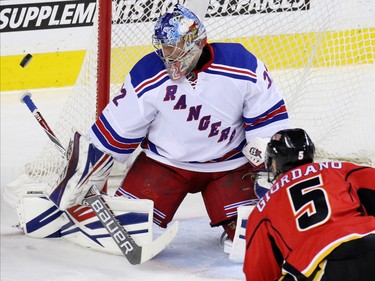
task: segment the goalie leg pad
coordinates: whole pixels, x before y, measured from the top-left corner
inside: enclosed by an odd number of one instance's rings
[[[246,227],[248,219],[249,216],[255,207],[255,205],[250,205],[252,206],[242,206],[238,207],[237,225],[235,234],[230,254],[229,255],[229,259],[235,262],[243,263],[246,249],[246,241],[245,237],[246,233]]]
[[[61,227],[63,220],[63,212],[58,209],[52,202],[42,195],[42,192],[35,189],[31,190],[28,190],[21,196],[19,205],[17,208],[17,212],[20,224],[21,227],[26,235],[35,238],[56,238],[61,237]]]
[[[101,222],[90,207],[86,206],[75,206],[68,209],[65,213],[63,224],[61,228],[61,237],[85,247],[100,251],[118,255],[123,254]],[[102,196],[105,201],[113,212],[120,223],[132,237],[137,244],[141,246],[152,243],[153,233],[153,201],[146,199],[129,199],[122,197],[116,197]],[[115,238],[121,239],[120,234],[109,217],[102,217],[105,221],[111,232]]]
[[[49,198],[60,210],[64,210],[81,203],[92,185],[94,185],[100,190],[102,189],[108,177],[113,165],[113,158],[109,155],[102,152],[96,148],[77,132],[76,133],[68,151],[68,162],[59,178],[55,187],[51,187],[45,192]]]
[[[26,236],[37,238],[62,238],[88,248],[118,255],[123,255],[109,234],[90,207],[78,205],[68,209],[67,211],[61,211],[49,200],[38,191],[34,190],[22,196],[20,200],[20,204],[17,210],[20,224]],[[153,201],[145,199],[129,199],[122,197],[115,197],[103,196],[103,197],[114,213],[119,222],[129,233],[137,244],[141,246],[152,243],[153,233]],[[112,233],[116,235],[116,229],[111,227]]]

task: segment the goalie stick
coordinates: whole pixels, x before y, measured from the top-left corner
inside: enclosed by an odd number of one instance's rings
[[[155,240],[148,244],[141,246],[137,244],[131,236],[118,221],[106,202],[94,184],[90,189],[82,203],[82,204],[90,206],[104,227],[113,239],[116,244],[127,259],[131,265],[135,265],[147,261],[159,253],[173,240],[177,233],[178,226],[178,222],[175,223]],[[21,102],[25,103],[36,119],[48,136],[50,140],[54,143],[59,152],[66,158],[67,155],[66,150],[52,131],[32,100],[30,92],[24,92],[20,98]]]
[[[52,131],[34,103],[31,99],[31,93],[27,91],[21,94],[20,99],[21,102],[25,103],[40,125],[42,127],[49,138],[55,145],[58,150],[62,155],[65,159],[66,157],[66,151],[65,149]]]

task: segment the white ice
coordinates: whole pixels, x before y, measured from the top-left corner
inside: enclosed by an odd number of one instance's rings
[[[200,281],[215,280],[226,281],[245,280],[241,264],[230,261],[219,245],[219,238],[222,232],[222,228],[211,228],[200,195],[189,195],[185,200],[175,216],[175,220],[179,220],[179,231],[174,241],[161,253],[152,260],[140,265],[134,266],[130,265],[123,256],[112,255],[87,249],[62,239],[39,239],[27,237],[19,230],[14,227],[18,222],[15,210],[4,203],[3,196],[6,185],[15,179],[23,170],[25,164],[33,160],[40,152],[48,140],[45,134],[25,105],[19,102],[17,92],[1,93],[1,232],[1,271],[0,280],[5,281],[116,281],[122,280],[131,281]],[[39,91],[32,91],[34,101],[49,124],[52,128],[66,97],[66,91],[47,90],[43,92]]]

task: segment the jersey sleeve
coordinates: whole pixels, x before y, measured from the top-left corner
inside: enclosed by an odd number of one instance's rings
[[[280,130],[290,128],[289,117],[285,103],[272,78],[271,75],[263,63],[257,58],[256,79],[256,83],[249,83],[249,84],[245,98],[243,116],[246,135],[248,143],[253,137],[270,138],[275,133]]]
[[[246,280],[251,281],[264,281],[268,280],[272,281],[277,280],[281,277],[281,262],[283,261],[278,262],[274,250],[270,236],[267,228],[269,223],[267,220],[262,220],[257,224],[258,219],[254,216],[250,215],[247,227],[246,236],[246,249],[243,270],[246,276]]]
[[[347,180],[356,191],[360,201],[366,212],[370,215],[375,216],[375,169],[370,167],[364,167],[356,166],[348,173]]]
[[[131,82],[131,77],[128,76],[118,95],[113,98],[105,108],[99,117],[87,133],[89,140],[98,148],[114,157],[118,161],[123,163],[127,160],[129,156],[138,146],[146,136],[150,125],[155,117],[156,111],[152,99],[144,99],[141,103],[141,98],[137,96]]]

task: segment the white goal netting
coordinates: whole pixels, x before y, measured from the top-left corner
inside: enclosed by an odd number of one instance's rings
[[[276,84],[284,96],[293,126],[306,129],[316,144],[319,158],[347,160],[369,165],[375,165],[374,133],[375,125],[375,63],[375,17],[371,17],[369,12],[363,13],[367,9],[375,9],[373,1],[349,0],[218,0],[211,0],[205,13],[198,9],[196,14],[205,14],[204,22],[207,28],[209,41],[239,41],[264,62],[272,74]],[[142,0],[126,1],[117,0],[113,2],[112,17],[111,78],[111,95],[116,94],[131,66],[146,53],[153,51],[151,44],[151,37],[155,20],[175,1]],[[66,146],[72,134],[72,128],[84,131],[95,121],[96,102],[97,62],[97,25],[95,22],[90,47],[87,51],[81,71],[71,94],[63,108],[54,130],[61,142]],[[21,178],[9,185],[8,189],[13,192],[26,184],[43,184],[54,179],[62,166],[62,161],[52,144],[47,143],[40,156],[26,166],[25,173]],[[197,9],[206,8],[206,1],[179,1]]]

